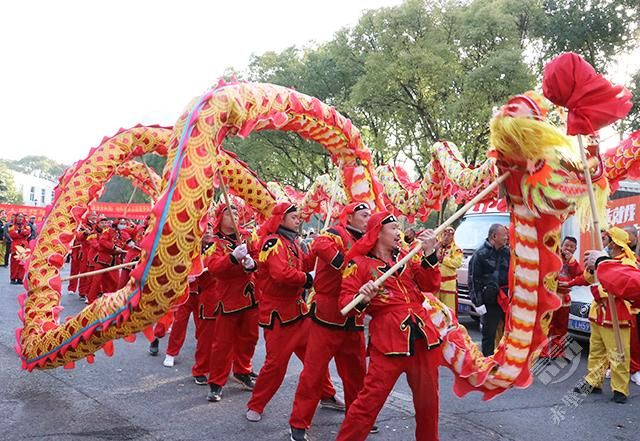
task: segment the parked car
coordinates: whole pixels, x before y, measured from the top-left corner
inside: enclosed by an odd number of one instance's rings
[[[571,336],[583,340],[588,340],[590,335],[590,324],[588,319],[590,306],[593,300],[590,288],[587,286],[576,286],[571,289],[571,302],[568,328]]]

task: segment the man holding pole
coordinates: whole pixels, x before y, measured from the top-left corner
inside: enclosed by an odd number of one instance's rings
[[[272,211],[271,216],[260,228],[260,250],[258,262],[257,285],[259,304],[259,325],[263,327],[266,346],[266,358],[258,377],[251,398],[248,403],[246,417],[249,421],[256,422],[261,420],[262,412],[284,380],[290,358],[294,353],[304,362],[310,320],[306,320],[307,306],[302,296],[304,290],[312,286],[315,273],[311,268],[312,263],[299,247],[298,232],[300,221],[296,206],[287,202],[276,204]],[[316,386],[323,389],[323,398],[335,397],[335,391],[329,379],[327,370],[323,384]]]
[[[249,253],[247,244],[251,236],[248,231],[238,229],[236,222],[238,209],[232,205],[229,210],[227,203],[221,203],[216,207],[213,223],[213,252],[205,263],[210,275],[217,280],[219,297],[215,307],[216,324],[209,363],[209,375],[208,382],[210,390],[207,396],[208,401],[216,402],[221,400],[223,388],[233,367],[233,379],[247,390],[253,390],[255,383],[253,376],[252,361],[259,334],[257,301],[255,295],[255,287],[253,273],[258,267]],[[237,230],[240,237],[236,237]]]
[[[331,359],[335,357],[336,366],[343,382],[345,402],[347,410],[362,387],[366,370],[366,360],[364,335],[364,316],[343,317],[340,313],[338,301],[342,282],[342,272],[346,265],[345,256],[356,241],[362,237],[366,230],[371,211],[368,204],[359,202],[348,204],[342,211],[338,225],[330,228],[315,239],[312,245],[312,254],[318,258],[316,278],[314,282],[315,293],[310,309],[311,320],[304,367],[299,379],[290,420],[291,438],[296,441],[305,439],[306,432],[310,427],[316,408],[321,399],[321,390],[317,386],[325,376]]]
[[[385,401],[401,374],[405,373],[412,392],[416,416],[416,440],[421,441],[438,440],[438,367],[441,358],[439,334],[423,305],[424,292],[436,292],[440,285],[440,274],[435,250],[436,238],[433,231],[427,229],[418,236],[420,252],[390,275],[379,286],[373,281],[378,279],[407,253],[400,248],[401,237],[398,222],[394,216],[386,211],[372,215],[368,223],[367,233],[353,245],[347,256],[350,261],[344,271],[339,306],[347,306],[358,296],[364,299],[355,307],[357,315],[365,311],[372,317],[369,328],[370,336],[369,352],[370,361],[363,388],[350,406],[337,438],[340,441],[358,441],[366,439]]]
[[[96,270],[106,269],[114,265],[117,257],[126,251],[117,245],[117,231],[111,226],[111,222],[106,216],[102,216],[98,219],[96,249],[95,260]],[[91,286],[87,295],[87,302],[90,304],[96,301],[100,293],[113,292],[117,289],[119,275],[117,271],[109,271],[92,276]]]
[[[614,393],[612,401],[621,404],[626,403],[629,392],[630,368],[630,322],[632,318],[628,304],[620,299],[615,299],[615,305],[619,319],[623,353],[622,357],[618,355],[613,330],[612,316],[608,303],[608,294],[600,284],[592,285],[591,289],[594,299],[590,307],[589,316],[591,327],[588,372],[582,384],[574,389],[578,392],[602,393],[602,386],[606,369],[610,365],[611,373],[611,387]],[[625,231],[616,227],[612,227],[606,232],[610,239],[609,247],[613,259],[631,267],[636,267],[636,256],[628,246],[629,237]],[[585,280],[589,283],[594,283],[594,265],[585,267]]]

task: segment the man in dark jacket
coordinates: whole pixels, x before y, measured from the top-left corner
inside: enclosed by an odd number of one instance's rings
[[[488,236],[484,244],[476,250],[469,263],[469,276],[470,292],[477,311],[481,313],[482,335],[482,354],[488,356],[494,354],[496,333],[500,322],[504,320],[505,314],[498,302],[501,290],[507,295],[509,271],[510,252],[508,246],[509,233],[506,227],[500,224],[493,224],[489,229]]]

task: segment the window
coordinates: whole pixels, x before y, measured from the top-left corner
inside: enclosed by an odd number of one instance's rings
[[[35,201],[35,187],[31,186],[33,187],[30,187],[30,195],[29,200],[31,201]]]
[[[51,201],[53,201],[54,197],[54,190],[51,190]]]
[[[41,203],[45,204],[45,197],[46,191],[43,187],[43,189],[41,189]]]

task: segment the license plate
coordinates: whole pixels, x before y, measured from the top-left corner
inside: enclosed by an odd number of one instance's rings
[[[471,311],[472,310],[471,305],[465,304],[460,303],[458,306],[458,312],[461,313],[466,313]]]
[[[573,319],[570,319],[568,328],[588,333],[590,333],[590,323],[587,321],[581,321]]]

